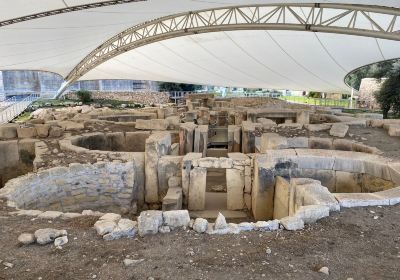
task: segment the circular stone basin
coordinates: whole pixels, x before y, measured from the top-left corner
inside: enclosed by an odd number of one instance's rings
[[[129,132],[99,133],[93,133],[75,137],[71,140],[72,145],[78,146],[84,148],[91,150],[111,151],[130,152],[145,152],[145,144],[146,140],[150,135],[150,131],[138,131],[136,132]]]
[[[135,190],[135,172],[133,162],[121,163],[109,162],[111,163],[83,164],[73,164],[68,167],[57,167],[35,173],[31,173],[11,180],[7,182],[4,188],[0,190],[0,197],[6,197],[9,205],[20,209],[39,210],[51,210],[65,212],[80,212],[87,209],[94,210],[99,210],[103,212],[120,212],[121,208],[130,209],[134,198]]]

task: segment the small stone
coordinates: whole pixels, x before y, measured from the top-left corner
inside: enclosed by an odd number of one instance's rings
[[[225,217],[220,213],[219,213],[217,217],[214,225],[214,229],[218,230],[219,229],[224,229],[228,227],[228,225],[227,225]]]
[[[44,229],[40,229],[36,231],[35,231],[34,235],[38,244],[45,245],[45,244],[53,242],[55,238],[62,236],[66,236],[67,235],[67,231],[65,230],[59,230],[50,228],[46,228]]]
[[[59,237],[55,239],[54,244],[57,247],[62,246],[68,243],[68,237],[66,236],[61,236],[63,237]]]
[[[373,219],[376,220],[380,217],[378,216],[374,216]]]
[[[162,226],[159,228],[159,232],[162,233],[169,233],[171,230],[169,226]]]
[[[28,233],[21,233],[23,234],[19,235],[18,240],[21,244],[27,245],[31,244],[35,242],[35,238],[34,234]]]
[[[99,235],[104,235],[108,233],[111,233],[117,225],[114,221],[106,220],[99,220],[95,223],[94,227]]]
[[[324,274],[329,275],[329,268],[327,267],[322,267],[319,271],[319,272]]]
[[[266,254],[270,255],[272,252],[270,248],[267,248],[266,250]]]
[[[13,268],[14,264],[13,264],[9,262],[3,262],[3,265],[8,268]]]
[[[125,266],[129,267],[130,266],[134,266],[143,262],[146,259],[139,259],[137,260],[125,258],[123,262]]]
[[[112,221],[116,223],[121,219],[121,215],[113,213],[107,213],[105,214],[98,219],[101,220],[105,220]]]
[[[188,226],[189,228],[193,229],[193,227],[195,220],[193,219],[191,219]]]
[[[279,220],[273,220],[269,221],[259,221],[254,224],[254,229],[260,231],[274,231],[279,229]]]
[[[207,231],[208,225],[208,221],[206,219],[202,218],[196,218],[193,225],[193,230],[199,233],[203,233]]]
[[[39,215],[38,214],[38,218],[49,219],[53,219],[61,217],[63,214],[62,212],[56,211],[47,211],[45,212],[44,212]]]
[[[302,229],[304,228],[304,224],[303,220],[299,219],[299,218],[294,216],[292,217],[288,216],[288,217],[283,218],[280,220],[280,224],[287,230],[293,231]]]

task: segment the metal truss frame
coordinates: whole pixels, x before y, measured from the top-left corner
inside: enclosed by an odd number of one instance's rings
[[[133,2],[146,1],[148,0],[114,0],[110,1],[104,1],[81,5],[68,7],[60,9],[53,10],[25,16],[11,19],[3,21],[0,21],[0,28],[5,26],[22,22],[41,18],[61,14],[78,11],[101,7],[130,3]]]
[[[155,19],[132,27],[111,38],[95,49],[80,62],[68,75],[65,82],[59,91],[59,95],[72,83],[76,81],[83,75],[102,63],[116,56],[136,48],[156,42],[172,38],[202,33],[241,30],[285,30],[332,33],[362,36],[400,41],[400,31],[394,29],[400,17],[400,9],[375,6],[339,4],[271,4],[269,5],[253,5],[226,7],[187,12]],[[375,19],[383,15],[389,17],[388,23],[384,25]]]

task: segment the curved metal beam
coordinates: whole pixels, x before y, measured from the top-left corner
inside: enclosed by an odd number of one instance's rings
[[[167,39],[196,34],[212,32],[243,30],[286,30],[333,33],[379,38],[400,41],[400,32],[394,29],[400,15],[400,9],[374,6],[335,4],[272,4],[270,5],[252,5],[227,7],[187,12],[160,18],[132,27],[111,38],[98,47],[83,59],[69,74],[66,78],[66,82],[60,90],[59,95],[72,83],[97,66],[110,59],[123,53],[142,46]],[[389,24],[384,26],[373,18],[383,15],[390,18]]]
[[[75,6],[68,7],[60,9],[52,10],[25,16],[6,20],[4,21],[0,21],[0,28],[5,26],[22,22],[36,19],[61,14],[78,11],[101,7],[110,6],[128,3],[133,2],[146,1],[148,0],[113,0],[109,1],[105,1],[86,4]]]

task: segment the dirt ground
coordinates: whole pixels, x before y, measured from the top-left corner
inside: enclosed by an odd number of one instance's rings
[[[280,231],[271,233],[249,232],[234,235],[214,236],[181,231],[140,238],[105,241],[97,236],[92,226],[95,221],[93,217],[79,218],[67,221],[59,220],[49,221],[8,215],[9,210],[0,201],[0,279],[130,279],[199,279],[356,279],[399,279],[400,271],[400,206],[346,209],[297,232]],[[19,246],[17,240],[18,235],[23,232],[29,232],[48,227],[67,230],[69,241],[61,250],[51,245],[40,245]],[[134,267],[124,267],[123,260],[127,257],[134,259],[145,259]],[[323,266],[327,266],[331,272],[329,276],[316,271]],[[14,267],[5,269],[4,262],[12,263]],[[268,247],[272,253],[267,253]]]

